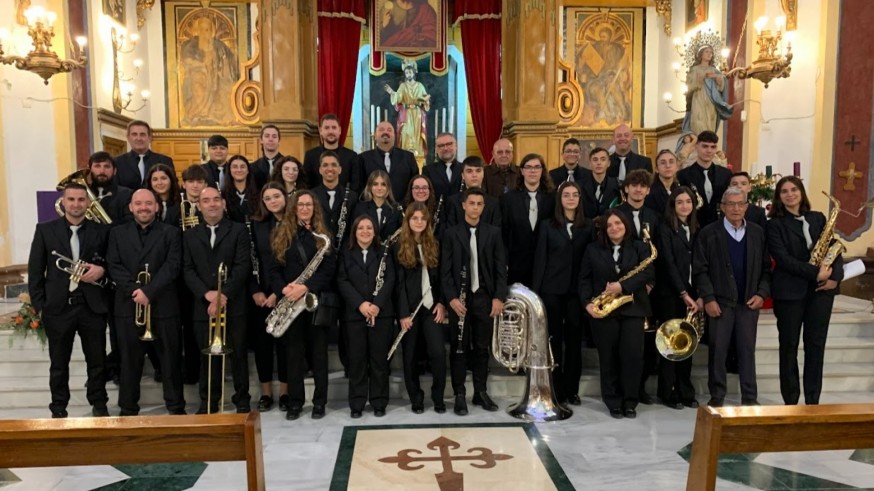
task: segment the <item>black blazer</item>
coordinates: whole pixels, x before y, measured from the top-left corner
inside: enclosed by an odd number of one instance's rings
[[[130,151],[114,158],[117,170],[116,179],[119,185],[134,190],[146,187],[146,183],[141,179],[139,171],[139,154]],[[176,172],[173,160],[168,156],[147,150],[144,157],[144,175],[147,175],[151,167],[160,163],[167,165]]]
[[[568,171],[567,166],[563,165],[548,172],[556,188],[562,183],[568,180]],[[592,174],[591,170],[581,166],[582,165],[577,165],[573,172],[575,183],[580,184],[583,179],[590,178]]]
[[[263,187],[270,179],[270,163],[265,155],[251,163],[249,169],[254,175],[257,188],[260,191]],[[283,156],[281,153],[277,153],[273,158],[274,166],[276,161]]]
[[[765,209],[750,202],[745,213],[745,219],[749,222],[755,223],[761,227],[766,231],[766,237],[767,235],[768,221]],[[814,242],[816,239],[814,235]]]
[[[363,188],[362,173],[359,162],[359,155],[352,150],[342,146],[332,151],[338,154],[340,162],[341,170],[339,177],[340,186],[345,187],[348,182],[352,190],[359,194]],[[319,159],[322,153],[327,150],[321,145],[308,150],[305,154],[303,163],[310,190],[323,184],[322,178],[319,172]]]
[[[273,267],[274,259],[271,243],[271,234],[278,223],[271,213],[265,220],[251,222],[252,232],[252,242],[255,247],[255,256],[259,262],[259,271],[260,283],[253,273],[249,278],[248,292],[251,294],[261,292],[268,296],[273,293],[270,280],[270,271]]]
[[[627,201],[616,207],[616,209],[624,214],[632,224],[632,231],[635,239],[642,240],[642,232],[645,224],[648,224],[650,228],[650,238],[654,243],[658,240],[659,234],[659,229],[663,221],[663,216],[643,205],[639,210],[639,220],[641,223],[641,233],[636,232],[638,231],[633,226],[633,213],[634,209]]]
[[[393,300],[394,288],[396,277],[393,255],[390,250],[385,255],[385,249],[382,245],[378,249],[372,245],[368,250],[367,265],[364,264],[361,249],[356,246],[350,249],[344,247],[340,256],[337,278],[337,287],[341,296],[347,302],[344,311],[346,321],[365,321],[364,317],[358,309],[363,302],[368,301],[381,308],[377,318],[390,318],[394,317]],[[384,258],[385,264],[383,279],[384,283],[378,294],[374,297],[374,293],[379,265]]]
[[[362,215],[368,215],[377,224],[380,240],[384,241],[400,228],[402,221],[402,213],[397,206],[393,206],[386,200],[382,206],[382,222],[378,223],[377,207],[374,201],[359,201],[356,205],[352,214],[352,220],[347,223],[347,229],[346,234],[350,236],[353,232],[352,227],[355,219]]]
[[[702,207],[697,212],[698,221],[702,227],[716,221],[719,217],[719,206],[723,194],[729,186],[732,173],[726,168],[714,163],[709,168],[709,176],[713,189],[712,199],[708,202],[704,188],[704,168],[696,162],[691,166],[681,170],[677,173],[677,178],[682,185],[687,186],[691,188],[698,193],[703,203]]]
[[[176,204],[170,204],[166,205],[167,210],[162,219],[162,211],[164,206],[163,202],[159,200],[159,208],[156,219],[163,223],[174,226],[177,228],[181,228],[181,209],[178,196]]]
[[[651,173],[653,172],[652,160],[648,157],[633,152],[629,152],[625,157],[626,175],[633,170],[641,169],[646,170]],[[607,171],[608,177],[618,178],[620,160],[619,155],[614,153],[610,157],[610,165]]]
[[[131,189],[118,185],[115,179],[108,186],[103,188],[103,198],[99,200],[100,204],[110,217],[114,223],[110,224],[114,227],[129,221],[133,219],[129,206],[133,193]],[[100,196],[100,188],[92,184],[91,189],[96,197]]]
[[[706,302],[715,300],[722,306],[733,307],[745,302],[755,294],[767,299],[771,289],[770,257],[767,253],[764,231],[758,225],[751,223],[746,224],[747,263],[745,292],[747,298],[738,300],[738,293],[731,266],[727,242],[728,238],[722,219],[701,229],[693,250],[693,282],[701,298]]]
[[[400,264],[397,258],[398,248],[396,243],[393,252],[397,276],[397,281],[395,305],[398,318],[404,318],[410,316],[414,308],[422,300],[423,294],[421,282],[422,278],[421,258],[417,257],[416,267],[407,268]],[[444,303],[439,264],[428,268],[428,280],[431,287],[430,291],[435,305],[439,303]],[[419,313],[424,311],[424,305]]]
[[[115,316],[130,318],[134,316],[135,304],[131,298],[132,292],[140,287],[149,299],[153,318],[166,318],[180,316],[177,286],[177,280],[182,269],[182,235],[179,228],[155,220],[141,242],[138,229],[140,226],[135,222],[130,222],[112,229],[109,238],[107,260],[111,278],[116,283],[115,296]],[[146,285],[136,284],[138,273],[145,270],[146,263],[152,280]]]
[[[335,198],[333,208],[329,208],[330,198],[328,194],[328,190],[323,184],[311,189],[318,199],[322,207],[325,222],[331,233],[334,240],[334,244],[341,248],[344,246],[345,239],[349,236],[353,222],[356,217],[355,212],[358,201],[358,194],[350,189],[347,191],[347,187],[338,185],[335,189]],[[347,211],[345,219],[346,225],[343,237],[338,237],[339,225],[339,220],[344,203],[344,198],[346,201],[345,206]]]
[[[500,229],[481,220],[477,227],[477,238],[480,287],[492,298],[505,301],[508,295],[507,278],[507,267]],[[461,286],[461,271],[463,266],[469,268],[470,260],[470,236],[469,225],[465,222],[447,229],[442,242],[441,259],[441,276],[443,297],[447,302],[459,297]],[[465,287],[469,292],[471,284],[471,273],[469,269]]]
[[[620,193],[618,181],[613,177],[605,176],[604,180],[601,184],[602,190],[600,201],[596,199],[596,183],[594,177],[590,175],[586,177],[579,183],[581,187],[582,193],[581,197],[585,215],[588,218],[593,219],[604,214],[610,206],[613,201],[620,196]]]
[[[614,282],[636,267],[644,260],[650,256],[650,248],[639,240],[627,240],[621,245],[619,263],[620,271],[616,273],[612,247],[603,245],[595,240],[587,249],[584,254],[580,270],[578,290],[582,304],[586,306],[592,299],[604,291],[608,282]],[[623,295],[628,294],[633,294],[633,301],[617,309],[612,315],[618,315],[628,317],[646,317],[651,315],[651,307],[649,297],[646,290],[646,285],[654,282],[654,268],[652,263],[641,271],[621,283]]]
[[[391,162],[389,175],[393,196],[396,201],[402,201],[406,194],[410,180],[420,172],[414,156],[411,152],[393,146],[389,153]],[[370,174],[376,170],[385,170],[384,158],[385,152],[377,148],[360,153],[361,183],[361,188],[365,185]]]
[[[530,197],[527,191],[514,190],[505,194],[501,199],[501,213],[503,220],[502,228],[504,245],[507,251],[508,271],[509,282],[521,282],[527,284],[531,283],[532,259],[536,245],[541,221],[553,216],[555,203],[554,193],[548,193],[542,190],[537,191],[537,220],[535,228],[531,228],[528,215]]]
[[[767,243],[770,254],[776,264],[773,273],[773,282],[772,295],[775,300],[803,300],[809,292],[817,287],[816,277],[819,272],[819,267],[809,264],[810,251],[807,247],[803,232],[803,224],[787,212],[785,216],[771,218],[767,231]],[[809,211],[804,216],[810,227],[810,235],[814,245],[822,232],[827,219],[821,212]],[[831,279],[840,283],[843,279],[843,259],[841,254],[832,265]],[[838,288],[820,293],[834,295],[838,293]]]
[[[566,226],[556,226],[551,218],[547,218],[541,224],[539,228],[538,240],[533,259],[533,271],[532,290],[540,294],[564,295],[577,293],[579,273],[582,259],[585,250],[593,239],[593,229],[588,220],[583,227],[572,227],[573,239],[568,235]]]
[[[228,298],[227,315],[233,317],[244,315],[247,303],[246,286],[252,270],[250,262],[250,241],[245,225],[223,218],[216,230],[215,247],[210,248],[210,232],[204,220],[194,228],[185,231],[183,235],[184,261],[184,275],[185,281],[194,298],[193,320],[198,321],[208,320],[207,308],[208,303],[203,296],[208,292],[217,288],[217,275],[219,264],[224,263],[228,271],[227,279],[223,284],[223,294]]]
[[[314,257],[322,244],[305,228],[299,227],[294,240],[285,252],[284,265],[274,258],[268,272],[272,289],[279,299],[283,298],[282,290],[288,284],[297,279]],[[324,257],[313,275],[303,283],[312,293],[317,295],[329,288],[332,278],[336,272],[337,262],[336,255],[330,250]],[[298,244],[303,248],[304,257],[301,256]]]
[[[253,204],[245,198],[243,198],[242,204],[239,196],[234,190],[230,194],[222,193],[222,196],[226,203],[226,216],[233,221],[239,223],[245,223],[257,210],[257,202]]]
[[[698,232],[690,232],[691,240],[687,240],[685,233],[681,226],[680,230],[675,230],[665,221],[660,227],[658,236],[653,237],[657,244],[658,256],[656,263],[656,290],[661,296],[676,299],[682,291],[686,291],[693,299],[697,297],[697,293],[690,282],[693,254],[693,246]]]
[[[465,221],[464,212],[462,205],[462,198],[463,194],[455,194],[447,198],[444,203],[444,207],[445,211],[444,215],[446,227],[444,230],[456,225]],[[480,220],[500,228],[502,227],[502,221],[500,200],[490,195],[485,195],[485,205]]]
[[[435,199],[439,199],[440,196],[448,197],[457,194],[461,193],[462,173],[462,164],[456,160],[453,160],[450,167],[452,176],[451,180],[447,178],[446,171],[446,164],[441,161],[437,161],[424,166],[422,172],[424,176],[428,177],[431,182],[434,189]]]
[[[28,288],[32,303],[37,313],[56,315],[68,308],[69,283],[69,275],[56,267],[56,257],[52,255],[52,250],[72,259],[70,243],[71,232],[66,218],[62,217],[45,223],[37,224],[29,255],[28,266]],[[109,230],[108,226],[85,220],[77,233],[80,241],[80,258],[92,264],[105,265],[105,260]],[[103,288],[92,284],[79,283],[78,291],[82,292],[90,309],[95,313],[104,314],[108,312],[108,297]]]
[[[219,168],[218,164],[212,161],[205,162],[207,163],[200,164],[207,173],[207,185],[214,188],[221,189],[219,185]],[[224,169],[225,179],[231,179],[229,168],[225,162]]]
[[[649,193],[645,200],[644,205],[657,213],[660,217],[665,215],[664,214],[668,204],[670,193],[676,188],[680,186],[680,183],[675,179],[672,184],[670,190],[666,189],[661,180],[656,176],[655,176]]]

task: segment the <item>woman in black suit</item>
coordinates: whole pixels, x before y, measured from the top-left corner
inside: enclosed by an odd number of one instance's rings
[[[296,158],[292,156],[282,156],[274,164],[274,168],[269,181],[280,183],[283,187],[288,198],[296,191],[307,189],[307,179],[303,164]]]
[[[655,280],[652,263],[621,283],[620,278],[639,266],[650,254],[649,247],[642,242],[634,239],[633,226],[624,213],[611,208],[603,216],[594,220],[598,238],[587,248],[583,258],[579,280],[579,294],[588,314],[592,317],[592,331],[599,355],[602,398],[614,418],[635,418],[642,367],[644,331],[644,319],[650,315],[650,304],[646,285]],[[603,318],[594,312],[592,300],[602,292],[617,295],[633,295],[633,301],[622,306]]]
[[[445,212],[447,205],[443,197],[438,198],[435,193],[433,185],[431,181],[427,176],[421,175],[413,177],[410,181],[406,197],[403,204],[408,207],[413,203],[421,203],[425,205],[429,214],[433,219],[429,219],[429,224],[438,240],[445,225]]]
[[[592,239],[592,227],[582,211],[580,186],[574,182],[562,182],[556,194],[555,215],[541,222],[533,264],[533,290],[539,294],[545,305],[552,351],[558,365],[553,371],[554,385],[559,402],[569,402],[575,405],[581,405],[578,389],[582,365],[583,315],[577,288],[581,261],[585,250]]]
[[[369,175],[367,182],[353,213],[353,220],[365,214],[369,216],[376,227],[377,235],[381,241],[385,241],[400,228],[402,217],[402,208],[396,201],[392,193],[389,177],[385,171],[376,170]]]
[[[226,179],[222,191],[223,198],[225,199],[228,219],[240,223],[245,223],[249,221],[251,216],[258,210],[259,192],[257,188],[254,172],[250,172],[250,166],[248,160],[243,155],[234,155],[229,160],[227,165],[231,179]]]
[[[155,164],[147,171],[145,180],[146,188],[154,192],[158,199],[159,207],[157,218],[161,222],[179,227],[181,226],[180,216],[180,188],[177,176],[172,168],[165,164]]]
[[[521,170],[517,178],[516,189],[501,196],[501,214],[503,218],[502,230],[504,243],[507,254],[508,272],[508,284],[518,282],[530,287],[532,278],[532,257],[536,246],[540,222],[553,215],[554,201],[552,194],[555,188],[549,175],[546,171],[544,158],[537,154],[528,154],[522,160],[519,166]]]
[[[446,358],[443,322],[448,319],[441,292],[439,269],[439,245],[432,230],[430,213],[425,203],[415,202],[408,206],[396,247],[397,269],[397,312],[401,329],[408,331],[403,340],[403,362],[405,383],[414,413],[421,414],[424,410],[424,395],[419,382],[420,371],[416,353],[418,344],[425,344],[433,377],[431,396],[436,413],[445,413],[444,395],[446,380]],[[421,300],[422,305],[415,317],[410,317]]]
[[[360,418],[365,405],[369,400],[376,417],[384,416],[389,397],[389,365],[387,355],[392,342],[392,329],[394,314],[392,298],[396,276],[392,254],[379,244],[374,221],[368,215],[361,215],[354,221],[348,248],[343,251],[339,263],[337,282],[339,293],[346,303],[345,315],[348,352],[349,402],[352,418]]]
[[[691,280],[692,249],[699,228],[695,211],[697,202],[694,192],[689,187],[681,186],[672,190],[667,200],[664,216],[664,224],[659,229],[659,235],[656,239],[658,246],[659,256],[656,263],[656,285],[654,296],[658,300],[654,310],[659,323],[672,319],[685,317],[687,310],[699,311],[698,297]],[[693,408],[698,407],[691,379],[692,357],[679,361],[670,361],[663,359],[659,361],[658,395],[664,405],[679,410],[684,406]]]
[[[802,182],[795,176],[785,176],[777,183],[767,231],[768,249],[775,263],[772,293],[779,337],[780,375],[781,391],[785,404],[796,405],[800,399],[799,372],[796,355],[803,327],[804,359],[803,389],[806,404],[818,404],[821,390],[824,352],[834,297],[843,278],[843,261],[840,255],[830,267],[809,265],[811,249],[821,235],[827,221],[823,214],[812,210]]]

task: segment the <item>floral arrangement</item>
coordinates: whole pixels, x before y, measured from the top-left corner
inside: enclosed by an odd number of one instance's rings
[[[35,335],[44,348],[47,344],[47,339],[46,332],[40,317],[32,306],[30,296],[26,293],[22,293],[18,298],[22,305],[17,312],[12,316],[11,320],[0,324],[0,328],[13,330],[16,334],[26,338],[29,335]],[[11,343],[13,338],[9,338]]]

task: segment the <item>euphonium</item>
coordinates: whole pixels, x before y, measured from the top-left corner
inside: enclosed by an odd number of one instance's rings
[[[281,337],[300,313],[306,310],[313,313],[318,307],[318,297],[314,294],[310,292],[293,302],[284,296],[266,318],[266,332],[277,338]],[[322,241],[322,245],[316,254],[303,271],[293,283],[302,284],[312,277],[325,256],[332,247],[330,238],[326,235],[313,232],[315,238]]]
[[[184,231],[199,225],[199,218],[196,214],[196,208],[193,202],[186,199],[186,195],[183,191],[181,194],[180,211],[181,216],[180,221],[181,229]]]
[[[541,299],[531,290],[518,282],[510,286],[508,296],[500,315],[495,320],[492,342],[492,352],[497,361],[514,373],[521,367],[527,368],[527,378],[525,394],[520,402],[509,409],[508,413],[513,417],[536,422],[561,420],[569,418],[574,413],[559,404],[556,399],[552,382],[552,369],[556,366],[549,341],[545,308]]]
[[[841,209],[841,204],[839,200],[823,191],[833,205],[828,218],[822,232],[810,252],[809,264],[820,267],[823,266],[830,267],[839,255],[846,251],[846,248],[842,241],[836,237],[834,232],[837,219]]]
[[[212,404],[212,358],[219,355],[222,359],[220,384],[221,388],[220,393],[219,412],[224,412],[224,387],[226,359],[226,355],[230,354],[233,350],[225,345],[227,330],[227,305],[222,300],[223,283],[227,280],[227,267],[223,262],[218,266],[217,275],[216,302],[216,311],[214,316],[210,316],[208,323],[208,336],[209,346],[202,349],[202,353],[207,355],[208,359],[207,414],[211,414]]]
[[[633,294],[624,295],[610,294],[605,291],[600,294],[591,301],[595,313],[602,317],[606,317],[620,307],[633,301]],[[644,242],[650,247],[650,256],[645,259],[633,269],[616,281],[620,283],[638,274],[655,261],[658,255],[656,248],[650,239],[648,228],[644,228],[642,233]]]
[[[86,219],[99,223],[106,224],[111,224],[112,220],[109,215],[101,205],[100,202],[88,185],[86,178],[88,171],[87,169],[81,169],[61,180],[55,188],[59,191],[63,191],[68,184],[72,183],[76,183],[85,187],[89,200],[89,205],[85,212]],[[62,204],[63,198],[56,199],[55,205],[55,209],[59,216],[64,216],[64,212]]]
[[[145,327],[144,334],[138,338],[142,341],[154,341],[155,339],[151,329],[151,305],[142,305],[135,302],[135,318],[134,322],[137,327]],[[147,262],[144,266],[144,270],[138,273],[136,283],[141,286],[148,285],[151,280],[151,275],[149,272],[149,266]]]
[[[702,312],[693,312],[690,308],[685,318],[670,319],[661,324],[656,333],[655,341],[658,352],[666,359],[672,361],[682,361],[692,356],[696,350],[703,336],[704,321]]]

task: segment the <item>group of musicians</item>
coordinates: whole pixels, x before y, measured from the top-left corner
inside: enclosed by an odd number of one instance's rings
[[[437,137],[437,160],[419,172],[411,153],[396,147],[392,125],[380,125],[376,148],[358,155],[340,145],[338,118],[325,114],[319,124],[322,145],[307,152],[304,162],[279,154],[279,128],[269,125],[261,130],[263,157],[251,163],[241,155],[228,156],[228,140],[219,134],[208,139],[209,161],[183,170],[180,186],[171,158],[150,151],[152,132],[146,121],[133,121],[127,129],[131,151],[115,158],[102,151],[90,156],[85,182],[69,182],[62,192],[62,218],[37,225],[29,260],[29,286],[34,308],[42,315],[49,343],[52,417],[67,417],[69,364],[75,333],[79,334],[88,367],[87,395],[94,416],[108,416],[106,382],[118,376],[120,415],[138,415],[141,379],[146,353],[160,375],[166,407],[171,414],[185,414],[183,383],[199,383],[200,414],[222,410],[225,362],[231,367],[236,412],[251,411],[247,352],[253,351],[260,385],[259,412],[274,407],[273,376],[279,379],[278,405],[290,421],[299,418],[305,404],[304,377],[310,372],[314,382],[311,417],[323,418],[327,401],[329,333],[339,328],[339,352],[348,377],[350,416],[359,418],[369,402],[375,416],[384,416],[389,399],[390,356],[400,345],[405,384],[413,413],[425,411],[422,370],[432,372],[430,396],[434,411],[443,414],[448,359],[455,414],[467,415],[466,374],[473,371],[472,403],[492,412],[499,408],[487,393],[493,320],[501,314],[512,282],[524,283],[543,299],[555,361],[554,387],[558,402],[578,405],[583,346],[597,347],[602,399],[614,418],[635,418],[638,403],[653,404],[644,387],[649,376],[658,374],[658,401],[674,409],[697,407],[689,357],[681,361],[660,360],[649,327],[699,311],[706,312],[710,406],[724,404],[728,359],[735,351],[743,404],[757,404],[755,364],[756,323],[765,298],[772,295],[779,333],[781,391],[786,404],[798,404],[803,386],[805,404],[819,403],[823,355],[833,300],[843,273],[841,259],[829,266],[809,265],[810,251],[826,225],[824,214],[812,211],[802,181],[789,175],[777,183],[769,222],[762,209],[746,201],[751,177],[713,164],[719,138],[712,131],[697,135],[697,163],[679,171],[675,153],[662,149],[655,162],[631,151],[632,132],[624,124],[614,131],[614,153],[595,147],[585,156],[577,139],[564,141],[561,166],[548,172],[544,157],[530,153],[514,164],[510,141],[498,140],[490,166],[476,156],[457,161],[455,136],[446,132]],[[278,303],[301,304],[317,297],[316,309],[300,309],[280,337],[264,329]],[[803,330],[805,357],[803,381],[799,381],[797,353]],[[110,326],[110,355],[106,355],[106,323]]]

